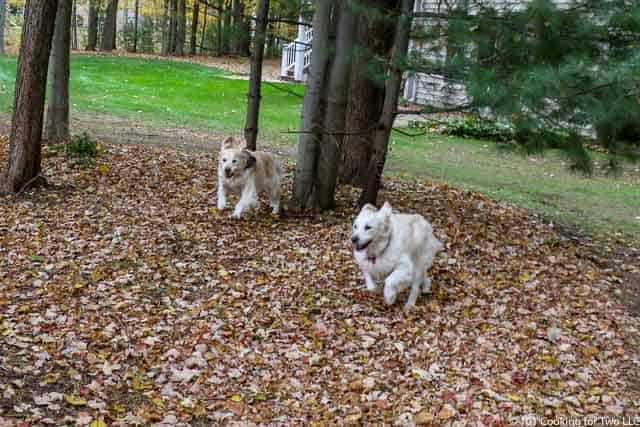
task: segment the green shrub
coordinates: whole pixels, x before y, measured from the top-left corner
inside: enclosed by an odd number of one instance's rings
[[[91,165],[95,164],[95,160],[98,156],[98,144],[94,139],[85,132],[74,136],[68,144],[66,148],[67,157],[70,159],[72,166],[76,166]]]
[[[504,142],[512,140],[514,136],[514,132],[511,126],[494,121],[480,118],[475,116],[468,117],[452,120],[446,123],[442,132],[444,134],[464,138],[470,138],[500,142]]]
[[[475,116],[468,116],[460,118],[440,120],[412,121],[409,122],[409,127],[423,129],[444,134],[444,135],[485,140],[489,140],[497,142],[507,142],[513,140],[515,136],[515,131],[511,125],[505,124]]]

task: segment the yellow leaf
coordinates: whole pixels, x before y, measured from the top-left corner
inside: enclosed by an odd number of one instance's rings
[[[522,400],[518,395],[509,393],[508,392],[507,396],[511,401],[516,402],[520,402]]]
[[[27,313],[31,311],[31,306],[27,304],[26,305],[22,305],[17,311],[19,313]]]
[[[162,399],[160,398],[156,398],[152,399],[152,401],[156,406],[162,409],[166,408],[165,407],[165,405]]]
[[[122,413],[126,411],[126,407],[124,405],[120,404],[115,404],[114,407],[115,411],[119,413]]]
[[[48,384],[57,382],[61,375],[60,373],[48,373],[50,374],[46,374],[43,380],[44,383]]]
[[[138,391],[142,391],[149,388],[149,386],[145,383],[144,378],[139,375],[137,375],[133,377],[132,382],[132,386],[134,390]]]
[[[597,348],[592,346],[591,346],[584,349],[582,350],[583,354],[586,358],[590,358],[597,354],[599,352]]]
[[[109,166],[104,164],[98,166],[97,170],[100,175],[105,176],[109,173]]]
[[[95,269],[91,274],[91,281],[95,283],[100,281],[102,278],[102,274],[99,270]]]
[[[99,420],[93,420],[95,421],[91,422],[90,427],[107,427],[106,423],[101,419],[97,419]]]
[[[237,403],[242,401],[242,397],[240,395],[236,394],[231,397],[231,401],[235,402]]]
[[[64,396],[64,400],[69,404],[75,406],[83,406],[87,404],[86,400],[78,396],[69,395],[65,394]]]

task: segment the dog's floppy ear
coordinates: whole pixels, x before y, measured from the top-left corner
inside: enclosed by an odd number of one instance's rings
[[[222,148],[225,149],[230,149],[234,147],[237,144],[235,138],[232,136],[231,136],[224,140],[224,141],[222,144]]]
[[[392,209],[391,205],[387,202],[385,202],[381,209],[380,208],[379,212],[384,218],[389,217],[392,213]]]
[[[369,203],[367,203],[362,207],[361,212],[376,212],[377,210],[377,208],[373,205]]]
[[[254,155],[246,149],[242,151],[247,155],[247,160],[246,164],[245,169],[249,169],[255,167],[256,163],[256,159]]]

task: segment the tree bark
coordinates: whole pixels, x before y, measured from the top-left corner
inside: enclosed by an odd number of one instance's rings
[[[357,49],[351,75],[350,92],[347,110],[347,135],[343,140],[339,173],[341,183],[359,186],[364,186],[366,182],[368,165],[372,150],[371,143],[374,129],[379,119],[381,113],[385,90],[383,81],[385,77],[377,78],[372,74],[378,73],[383,74],[384,70],[373,71],[376,63],[380,62],[380,58],[387,58],[392,47],[394,30],[390,16],[397,11],[397,0],[364,0],[361,4],[365,9],[365,13],[360,14],[356,41]]]
[[[314,3],[316,7],[313,20],[314,36],[312,43],[312,54],[309,74],[306,85],[303,103],[301,122],[301,133],[299,138],[297,159],[293,189],[292,210],[299,211],[311,208],[315,208],[314,193],[315,176],[317,164],[318,145],[321,138],[322,128],[322,99],[329,56],[329,31],[331,24],[331,12],[335,0],[318,0]]]
[[[35,182],[41,170],[41,141],[47,72],[58,0],[26,0],[20,50],[18,62],[10,140],[9,155],[0,192],[7,193],[17,193],[31,183]]]
[[[0,55],[5,55],[5,45],[4,38],[5,26],[6,4],[6,0],[0,0]]]
[[[207,27],[208,10],[208,4],[205,3],[204,8],[204,13],[202,27],[201,35],[200,48],[200,54],[202,55],[206,54],[205,46],[205,39]]]
[[[73,0],[72,17],[71,25],[72,29],[71,47],[74,49],[78,49],[78,45],[77,22],[77,0]]]
[[[117,23],[116,21],[118,4],[118,0],[109,0],[106,12],[103,29],[100,49],[101,51],[110,52],[115,48],[115,40]]]
[[[385,95],[383,109],[378,126],[374,134],[373,149],[368,168],[368,180],[359,200],[359,207],[368,203],[376,204],[387,153],[390,134],[396,114],[403,72],[402,63],[405,59],[407,54],[410,36],[414,0],[402,0],[401,7],[401,16],[397,21],[389,73],[385,87]]]
[[[175,54],[176,47],[178,12],[178,0],[171,0],[171,4],[169,26],[169,46],[168,53],[171,55]]]
[[[233,36],[232,14],[231,11],[232,0],[227,0],[224,10],[219,8],[219,13],[223,13],[224,29],[223,36],[221,39],[223,42],[223,47],[221,51],[221,55],[223,55],[231,53],[231,40]]]
[[[200,4],[199,0],[194,0],[193,12],[192,19],[191,29],[190,52],[191,56],[195,56],[197,52],[197,35],[198,23],[200,11]]]
[[[97,4],[98,0],[89,0],[88,27],[88,35],[86,49],[87,51],[91,51],[96,50],[97,45],[98,33],[98,6]]]
[[[346,126],[346,116],[349,87],[349,80],[354,44],[356,25],[356,19],[352,9],[351,1],[343,1],[339,7],[339,14],[335,47],[336,54],[331,66],[327,88],[327,103],[324,121],[324,134],[320,145],[317,169],[317,199],[318,207],[322,210],[334,209],[335,205],[334,198],[337,180],[338,167],[342,143]]]
[[[72,7],[72,0],[58,0],[58,5],[49,66],[48,81],[49,91],[44,132],[44,139],[50,142],[65,142],[69,140],[69,90],[70,62],[71,23]]]
[[[250,83],[249,87],[248,100],[246,123],[244,133],[248,148],[251,150],[256,150],[258,129],[261,94],[262,69],[267,25],[269,12],[269,0],[259,0],[257,18],[254,41],[254,46],[251,58]]]
[[[161,55],[166,56],[170,53],[170,36],[169,31],[170,33],[169,14],[169,0],[164,0],[163,5],[163,12],[161,29],[162,31],[162,36]]]
[[[138,32],[139,10],[139,0],[135,0],[134,11],[134,25],[133,44],[133,48],[132,50],[134,53],[137,52]]]
[[[177,24],[176,41],[175,54],[178,56],[184,56],[184,49],[186,34],[186,0],[178,0],[178,11]]]
[[[240,39],[242,31],[241,28],[243,24],[242,19],[242,15],[241,0],[233,0],[232,5],[233,26],[231,34],[230,53],[233,55],[239,55],[241,48],[241,41]]]

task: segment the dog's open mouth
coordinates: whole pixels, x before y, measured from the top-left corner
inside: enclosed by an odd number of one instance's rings
[[[234,174],[232,171],[225,171],[225,176],[228,180],[229,179],[233,178]]]
[[[361,251],[365,249],[369,246],[372,241],[373,240],[369,240],[368,242],[355,245],[356,252],[357,251]]]

